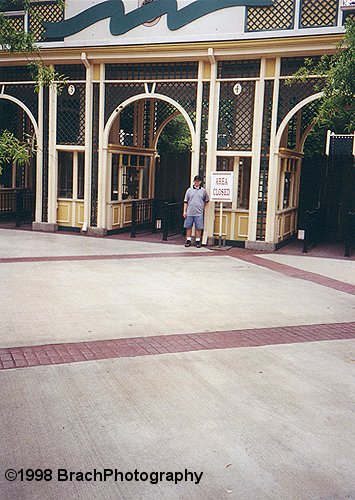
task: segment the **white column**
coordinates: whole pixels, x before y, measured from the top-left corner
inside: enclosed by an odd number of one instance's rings
[[[280,174],[278,150],[280,145],[275,143],[277,128],[277,117],[279,98],[279,84],[280,80],[281,58],[276,58],[275,76],[273,98],[272,117],[271,121],[270,142],[269,169],[268,196],[266,226],[266,233],[265,242],[276,242],[277,237],[276,230],[276,220],[277,202],[279,179]]]
[[[107,149],[103,149],[104,118],[105,100],[105,86],[104,82],[105,72],[105,67],[102,62],[100,65],[100,88],[99,111],[99,121],[98,132],[99,136],[98,145],[98,212],[97,227],[101,229],[106,229],[106,211],[107,189]]]
[[[90,224],[91,202],[91,182],[92,160],[92,117],[93,95],[93,88],[92,84],[93,74],[93,68],[91,64],[86,67],[86,84],[85,107],[85,154],[84,159],[85,163],[84,174],[84,219],[83,230],[86,230]]]
[[[203,91],[203,80],[204,62],[200,60],[198,71],[197,96],[196,111],[196,120],[195,131],[194,148],[191,157],[191,172],[190,174],[192,184],[193,177],[199,173],[200,149],[201,135],[202,117]]]
[[[215,171],[216,167],[216,151],[218,127],[219,92],[219,85],[217,85],[217,62],[214,57],[212,49],[209,49],[209,55],[211,66],[210,83],[209,106],[207,150],[206,169],[206,189],[209,193],[210,185],[211,172]],[[206,244],[208,238],[213,238],[213,234],[215,214],[215,202],[209,202],[206,208],[205,215],[205,229],[203,235],[203,244]]]
[[[48,224],[57,224],[57,185],[58,171],[57,162],[56,139],[57,103],[57,91],[54,85],[50,85],[49,90],[49,130],[48,153]]]
[[[253,127],[253,141],[252,152],[251,169],[250,186],[249,209],[248,234],[248,241],[256,241],[257,224],[258,202],[259,181],[260,175],[261,148],[262,136],[265,85],[266,58],[261,58],[260,76],[260,80],[256,81],[254,110]]]
[[[42,207],[43,195],[42,191],[43,187],[43,135],[44,131],[43,122],[43,89],[41,86],[38,98],[38,127],[39,133],[37,139],[37,146],[36,169],[36,188],[35,219],[35,223],[42,223]]]

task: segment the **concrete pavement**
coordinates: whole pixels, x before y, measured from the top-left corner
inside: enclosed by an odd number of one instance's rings
[[[91,341],[113,339],[155,338],[172,334],[178,339],[183,333],[201,334],[215,331],[228,338],[228,332],[247,328],[249,340],[264,328],[309,328],[309,335],[301,334],[299,343],[253,347],[215,350],[213,345],[199,352],[182,352],[61,364],[0,371],[0,450],[0,499],[34,498],[147,498],[339,499],[355,497],[354,454],[354,340],[312,341],[312,325],[348,323],[355,336],[355,301],[349,285],[354,284],[355,260],[300,258],[283,254],[260,255],[260,261],[279,263],[304,272],[302,280],[284,272],[284,267],[269,269],[251,259],[244,250],[219,253],[191,250],[191,256],[186,256],[182,247],[149,242],[0,230],[0,359],[6,359],[6,348]],[[137,473],[138,480],[112,479],[91,481],[94,469]],[[166,472],[186,472],[204,473],[196,485],[196,477],[173,484]],[[28,469],[48,469],[46,481],[30,481]],[[58,470],[73,471],[72,480],[58,480]],[[17,480],[7,481],[4,475],[7,468],[17,471]],[[332,280],[346,284],[343,291],[332,288]],[[320,284],[308,280],[308,272],[320,277]],[[165,472],[154,485],[155,472]],[[28,476],[21,482],[21,468]],[[82,482],[79,473],[89,473]],[[70,255],[74,260],[59,260]]]

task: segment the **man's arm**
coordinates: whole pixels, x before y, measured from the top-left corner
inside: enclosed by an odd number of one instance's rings
[[[187,216],[187,212],[189,197],[189,190],[187,189],[184,197],[183,210],[183,218],[186,218]]]
[[[207,202],[208,204],[209,202],[209,196],[207,190],[205,190],[205,197],[204,202],[206,207]]]
[[[186,218],[187,216],[187,210],[188,202],[186,201],[184,201],[183,210],[183,218]]]

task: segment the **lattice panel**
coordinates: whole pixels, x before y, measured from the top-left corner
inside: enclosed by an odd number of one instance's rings
[[[269,162],[270,139],[271,131],[271,124],[273,100],[273,91],[274,81],[266,81],[265,84],[264,107],[263,112],[263,120],[260,169],[258,195],[257,235],[256,236],[257,240],[265,240],[266,220],[267,206],[268,184]]]
[[[6,129],[13,133],[13,134],[17,134],[17,114],[18,106],[14,103],[8,100],[0,99],[0,134]]]
[[[4,93],[12,96],[18,99],[27,106],[34,116],[37,121],[38,117],[38,94],[35,92],[34,85],[28,84],[20,84],[16,85],[5,85]]]
[[[337,24],[338,0],[328,0],[319,2],[319,0],[302,0],[301,4],[300,19],[300,27],[305,28],[324,26],[336,26]]]
[[[75,84],[75,93],[69,96],[67,87],[63,90],[62,94],[58,95],[57,100],[57,143],[64,145],[85,145],[85,84]]]
[[[44,87],[43,90],[43,153],[42,176],[42,222],[48,222],[48,180],[49,158],[49,152],[48,148],[49,144],[49,91],[48,87]]]
[[[196,120],[196,110],[197,88],[197,83],[193,82],[168,82],[164,83],[157,83],[155,92],[162,95],[169,96],[182,106],[188,114],[194,124],[195,124]]]
[[[97,216],[98,194],[98,155],[99,133],[99,105],[100,89],[99,84],[93,84],[93,102],[92,125],[93,134],[92,139],[92,160],[91,183],[91,218],[90,224],[93,228],[97,226]]]
[[[65,75],[70,81],[79,80],[86,80],[86,70],[83,64],[77,65],[72,64],[74,65],[55,65],[55,71],[60,75]]]
[[[322,78],[311,78],[303,82],[296,82],[291,85],[286,85],[284,80],[280,81],[279,103],[278,110],[278,126],[283,119],[286,115],[293,107],[304,99],[318,92],[315,88],[315,86],[320,86],[322,82]]]
[[[353,142],[354,138],[351,136],[341,136],[339,135],[335,137],[331,137],[330,148],[330,156],[347,156],[351,157],[353,149]]]
[[[135,141],[136,134],[134,129],[135,119],[135,108],[134,104],[130,104],[130,105],[123,109],[120,115],[119,130],[120,128],[119,137],[119,143],[125,146],[138,146]]]
[[[314,101],[313,101],[302,108],[301,129],[301,137],[302,137],[307,128],[310,123],[312,123],[317,113],[320,104],[320,100],[318,99]]]
[[[10,27],[16,32],[20,32],[24,30],[24,15],[14,16],[10,15],[12,16],[6,16],[6,18],[8,22]]]
[[[0,82],[11,82],[15,83],[21,81],[30,81],[33,79],[29,70],[28,67],[22,66],[0,66]]]
[[[251,150],[252,146],[253,117],[254,105],[255,83],[251,81],[245,82],[238,82],[241,89],[240,95],[236,95],[233,90],[236,82],[222,82],[220,86],[220,98],[219,121],[217,149],[222,150]]]
[[[268,7],[251,7],[247,8],[247,12],[246,31],[255,31],[278,30],[292,29],[294,25],[294,20],[295,0],[275,0],[272,6]]]
[[[105,124],[112,113],[118,106],[129,98],[141,94],[145,92],[144,84],[138,83],[110,83],[105,85]]]
[[[45,29],[43,23],[46,22],[61,22],[64,18],[64,12],[62,8],[55,2],[51,1],[52,2],[31,3],[31,6],[29,10],[29,31],[35,35],[36,41],[44,41],[45,39],[44,33]]]
[[[291,57],[287,58],[282,58],[281,61],[281,76],[291,76],[299,69],[303,66],[305,62],[305,58],[303,57]],[[314,56],[312,57],[307,57],[307,59],[311,59],[312,60],[314,65],[319,61],[320,57],[318,56]]]
[[[260,73],[260,59],[253,60],[226,61],[218,62],[218,79],[235,78],[244,78],[259,77]]]
[[[153,101],[151,100],[147,100],[146,102],[145,100],[144,113],[144,120],[143,124],[144,130],[143,143],[143,147],[149,148],[150,146],[150,133],[149,133],[151,125],[151,106],[153,105]]]
[[[156,132],[159,128],[162,123],[170,116],[175,113],[176,113],[177,109],[176,107],[165,101],[160,100],[156,100],[154,104],[155,106],[155,128],[154,132]]]
[[[204,82],[203,85],[202,111],[201,122],[200,148],[200,158],[199,173],[204,179],[206,170],[206,163],[207,147],[206,136],[208,128],[209,103],[210,83],[208,82]]]
[[[167,63],[153,63],[131,64],[106,64],[106,80],[153,80],[186,79],[197,79],[198,75],[198,63],[194,62],[171,62]]]
[[[343,26],[345,22],[345,21],[349,20],[351,21],[355,20],[355,14],[353,13],[344,11],[343,14]]]
[[[295,149],[297,140],[297,114],[295,114],[290,120],[288,124],[288,126],[287,147],[290,149]]]

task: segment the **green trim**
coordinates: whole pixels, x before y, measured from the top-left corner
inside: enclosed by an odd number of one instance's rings
[[[106,1],[87,9],[75,16],[67,20],[54,23],[44,23],[46,30],[45,39],[60,38],[69,36],[79,32],[103,19],[110,18],[110,31],[112,35],[121,35],[146,22],[166,14],[167,16],[167,23],[169,30],[177,30],[186,25],[206,15],[228,7],[245,6],[271,6],[274,0],[198,0],[180,9],[177,8],[177,0],[156,0],[125,14],[125,8],[122,0],[106,0]]]
[[[222,241],[226,244],[222,246],[229,246],[241,248],[245,248],[245,240],[226,240],[228,239]],[[218,238],[214,238],[214,245],[217,246],[218,246],[219,242],[219,239]]]
[[[57,230],[60,231],[71,232],[80,233],[81,229],[82,228],[70,226],[62,226],[58,225]]]

